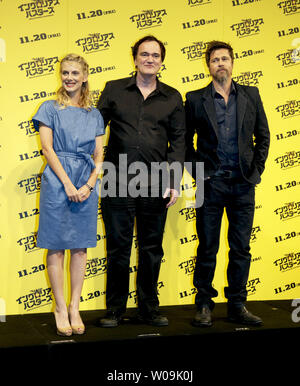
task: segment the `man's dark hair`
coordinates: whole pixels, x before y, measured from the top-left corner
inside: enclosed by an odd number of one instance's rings
[[[135,61],[138,52],[139,46],[146,41],[154,41],[158,43],[160,47],[161,53],[161,58],[162,62],[164,61],[166,52],[164,44],[159,40],[155,37],[151,35],[147,35],[149,36],[146,36],[137,41],[132,48],[132,52],[133,58]]]
[[[232,60],[232,63],[234,59],[233,54],[233,50],[230,44],[220,41],[212,40],[214,41],[209,42],[205,53],[205,57],[207,66],[209,67],[210,57],[212,53],[212,52],[218,49],[227,49]]]

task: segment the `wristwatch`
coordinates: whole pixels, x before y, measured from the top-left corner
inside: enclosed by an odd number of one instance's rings
[[[87,186],[91,193],[94,189],[94,188],[87,183],[85,185]]]

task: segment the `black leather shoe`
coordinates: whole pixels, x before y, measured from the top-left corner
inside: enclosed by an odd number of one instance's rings
[[[168,318],[162,315],[157,311],[153,311],[148,314],[144,315],[145,314],[138,314],[136,321],[139,323],[145,323],[150,325],[159,327],[164,326],[168,326]]]
[[[104,318],[101,318],[99,322],[100,326],[103,327],[118,327],[121,322],[121,316],[117,314],[118,313],[112,311],[108,311]]]
[[[228,317],[229,321],[236,323],[253,326],[258,326],[262,325],[262,319],[257,316],[254,315],[250,312],[243,305],[243,307],[233,310],[228,309]]]
[[[192,322],[192,325],[196,327],[208,327],[212,326],[212,320],[211,311],[208,306],[203,306],[197,311],[194,318]]]

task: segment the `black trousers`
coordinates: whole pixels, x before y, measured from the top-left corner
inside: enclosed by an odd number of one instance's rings
[[[130,258],[132,247],[134,224],[136,218],[136,224],[138,247],[138,264],[136,288],[137,288],[137,299],[139,312],[145,314],[158,309],[159,303],[157,291],[157,285],[163,252],[162,244],[167,212],[166,204],[168,200],[158,197],[153,198],[149,197],[145,198],[141,197],[133,198],[106,197],[102,199],[101,208],[106,232],[107,252],[107,269],[106,302],[107,310],[115,312],[120,315],[126,311],[129,289],[129,276]]]
[[[244,303],[247,297],[246,285],[248,280],[251,256],[250,251],[250,239],[252,230],[255,204],[255,185],[249,183],[241,179],[235,179],[220,177],[213,177],[204,182],[204,201],[202,206],[196,209],[196,225],[199,241],[197,252],[197,257],[194,275],[194,285],[198,290],[195,301],[198,308],[204,305],[208,305],[212,309],[214,305],[212,298],[217,296],[218,292],[212,285],[216,264],[216,258],[219,247],[219,241],[222,217],[225,208],[229,225],[228,229],[229,261],[227,269],[227,277],[228,285],[225,289],[225,296],[228,301],[228,306],[239,307]]]

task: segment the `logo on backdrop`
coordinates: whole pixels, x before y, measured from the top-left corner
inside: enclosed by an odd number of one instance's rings
[[[256,86],[259,85],[259,77],[260,79],[263,75],[262,71],[253,71],[255,72],[245,71],[247,72],[242,72],[242,73],[238,75],[233,77],[233,80],[237,82],[242,85],[252,86]]]
[[[300,252],[291,252],[286,254],[285,253],[284,257],[279,258],[274,261],[274,265],[278,268],[280,272],[286,272],[300,267]]]
[[[87,260],[85,275],[85,279],[88,279],[93,278],[97,276],[102,275],[105,273],[106,273],[107,267],[107,258],[105,257],[101,258],[94,258]]]
[[[284,104],[275,107],[275,110],[281,114],[281,118],[285,119],[286,118],[291,118],[300,115],[300,99],[298,100],[294,100],[288,101]]]
[[[257,289],[257,286],[262,283],[261,282],[260,278],[254,278],[256,279],[252,279],[248,280],[246,288],[247,292],[247,296],[254,295],[256,293]]]
[[[51,75],[55,70],[55,64],[59,63],[59,59],[56,55],[55,57],[43,58],[45,57],[37,58],[33,58],[31,61],[23,63],[18,66],[19,69],[25,73],[27,78],[35,78],[40,76]]]
[[[37,236],[37,232],[30,232],[32,233],[28,236],[23,237],[18,240],[17,243],[18,245],[22,247],[25,253],[30,253],[39,250],[36,245]]]
[[[134,22],[135,24],[137,29],[141,30],[160,26],[163,24],[163,19],[167,14],[167,13],[166,9],[156,10],[151,9],[149,10],[143,10],[141,13],[134,15],[129,18],[133,24]]]
[[[110,33],[92,33],[85,37],[77,39],[75,42],[82,50],[83,53],[92,53],[109,49],[111,46],[111,40],[116,38],[115,37],[113,32],[108,32]]]
[[[181,270],[183,271],[185,275],[190,275],[194,273],[196,261],[197,256],[191,256],[189,259],[182,262],[178,265]]]
[[[289,151],[291,152],[287,152],[283,155],[279,156],[275,159],[275,163],[281,166],[279,168],[284,170],[296,167],[300,165],[300,151]]]
[[[297,49],[288,49],[284,52],[277,55],[276,57],[279,62],[281,62],[281,65],[285,68],[290,67],[295,65],[300,64],[300,52],[299,48]]]
[[[231,30],[235,32],[236,37],[237,37],[241,38],[255,35],[261,32],[261,27],[264,23],[264,22],[263,18],[256,19],[252,19],[251,18],[247,19],[243,19],[241,22],[233,24],[230,26]]]
[[[34,194],[39,192],[40,191],[41,179],[41,174],[32,174],[30,177],[22,179],[22,180],[18,182],[19,187],[22,189],[25,194]]]
[[[300,201],[296,202],[291,202],[286,204],[281,207],[275,209],[274,212],[278,217],[279,215],[279,219],[283,221],[294,219],[300,215]]]
[[[50,304],[52,301],[51,288],[37,288],[39,289],[31,290],[29,293],[18,298],[16,301],[18,304],[22,304],[23,306],[24,311],[30,311],[41,307]]]
[[[257,227],[253,227],[251,232],[250,243],[256,242],[261,231],[261,227],[259,226],[255,226]]]
[[[26,136],[33,136],[38,135],[38,133],[35,129],[31,120],[26,120],[28,121],[23,121],[18,124],[19,127]]]
[[[194,42],[190,45],[186,46],[182,48],[181,49],[182,54],[185,55],[187,60],[192,61],[202,59],[203,56],[204,58],[206,48],[207,46],[207,42],[199,41],[201,42]]]
[[[300,5],[299,0],[287,0],[285,1],[281,1],[278,3],[277,4],[278,8],[281,10],[283,15],[287,16],[293,14],[298,13],[300,9]]]
[[[184,208],[179,211],[179,214],[182,216],[184,216],[186,221],[188,222],[195,221],[196,219],[196,212],[195,207],[190,207],[188,208]]]
[[[28,19],[37,19],[43,17],[55,16],[54,15],[58,5],[60,5],[60,1],[58,0],[36,0],[27,3],[21,4],[18,8],[26,17]]]

